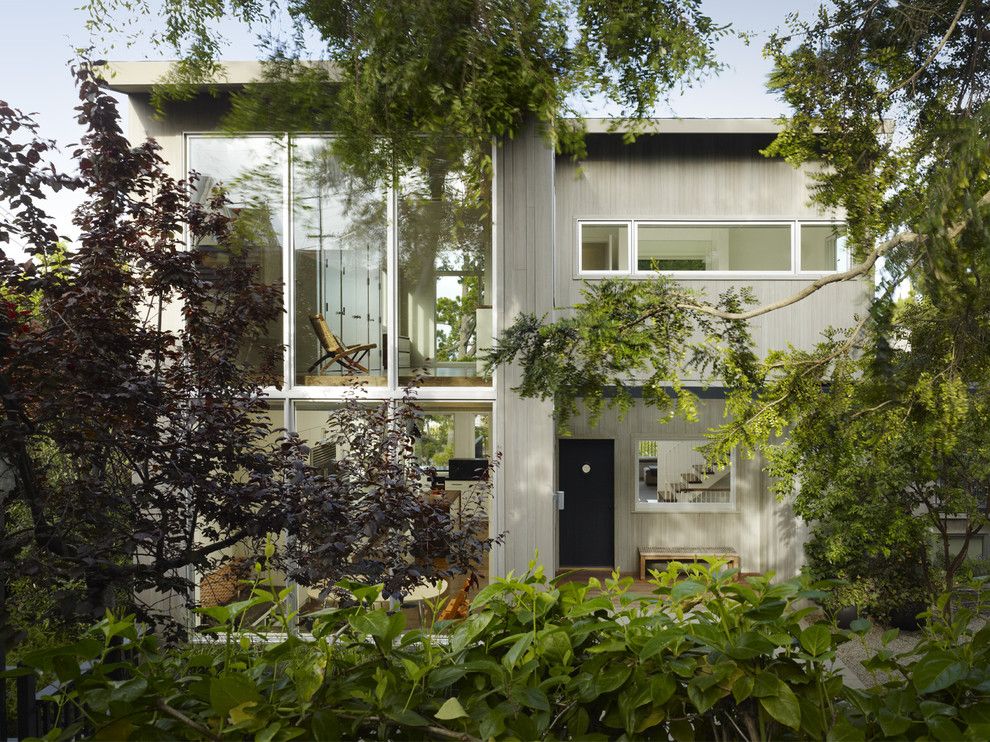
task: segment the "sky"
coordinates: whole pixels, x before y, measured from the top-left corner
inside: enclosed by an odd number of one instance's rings
[[[74,87],[67,66],[78,48],[94,47],[99,55],[118,60],[165,59],[168,55],[153,47],[146,38],[154,28],[155,18],[136,18],[132,27],[136,38],[128,47],[123,39],[91,38],[85,26],[87,13],[78,8],[84,0],[0,0],[0,100],[35,116],[42,136],[58,141],[64,151],[55,160],[57,165],[68,167],[67,145],[77,141],[80,133],[71,111],[76,103]],[[770,65],[762,56],[762,47],[771,31],[783,23],[786,12],[795,11],[807,17],[819,6],[819,0],[704,0],[703,9],[716,20],[753,34],[749,44],[733,38],[722,41],[717,53],[729,69],[671,99],[671,109],[657,114],[690,117],[774,117],[784,114],[787,109],[764,89]],[[221,27],[229,42],[224,59],[239,60],[259,58],[253,35],[234,20]],[[64,234],[74,237],[70,216],[75,194],[66,194],[53,199],[49,206]],[[2,248],[17,257],[20,250]],[[163,0],[150,0],[153,5]]]

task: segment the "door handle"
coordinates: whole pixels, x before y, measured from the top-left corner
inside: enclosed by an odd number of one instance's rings
[[[565,492],[561,490],[554,492],[554,498],[557,509],[561,511],[565,509]]]

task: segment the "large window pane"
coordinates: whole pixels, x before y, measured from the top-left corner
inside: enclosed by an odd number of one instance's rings
[[[250,580],[256,576],[253,569],[255,563],[263,563],[266,536],[245,538],[215,554],[211,565],[197,571],[198,595],[198,605],[205,607],[224,605],[246,599],[250,592]],[[262,443],[265,447],[277,444],[284,434],[284,410],[280,403],[269,407],[266,417],[272,432]],[[272,628],[269,621],[262,617],[269,605],[262,605],[251,609],[246,618],[250,622],[261,619],[260,628]],[[286,576],[282,571],[274,569],[264,576],[273,578],[276,585],[286,585]],[[284,548],[284,539],[275,535],[277,548]],[[203,616],[199,615],[199,621],[203,624]],[[246,471],[243,480],[247,481]]]
[[[283,215],[285,151],[282,139],[265,136],[248,137],[190,137],[189,142],[189,170],[199,173],[193,196],[194,201],[205,204],[221,190],[228,200],[227,213],[232,219],[232,235],[228,249],[222,251],[211,237],[193,246],[206,254],[206,269],[224,264],[230,257],[231,250],[246,255],[247,262],[257,268],[256,279],[269,285],[283,282],[282,253],[284,242]],[[283,342],[283,324],[280,317],[270,323],[263,337],[252,347],[243,349],[244,359],[257,366],[271,367],[280,377]]]
[[[786,225],[638,225],[636,259],[637,270],[694,271],[791,271],[791,227]]]
[[[585,223],[580,225],[580,270],[584,272],[628,271],[628,253],[629,227],[625,224],[603,224]]]
[[[343,383],[348,375],[363,375],[372,384],[385,386],[387,294],[386,257],[387,241],[387,209],[384,188],[365,183],[343,171],[330,149],[330,139],[313,137],[293,139],[292,180],[295,345],[293,354],[296,384],[330,385]]]
[[[825,272],[846,270],[849,266],[847,245],[843,225],[801,225],[801,271]]]
[[[462,179],[443,162],[437,161],[430,169],[403,178],[400,185],[398,234],[399,240],[399,326],[397,332],[399,380],[404,384],[419,376],[424,385],[487,385],[491,381],[483,376],[483,356],[492,344],[492,286],[490,194],[478,204],[469,199]]]
[[[731,467],[717,468],[707,464],[703,455],[697,449],[706,443],[703,439],[661,441],[655,440],[637,441],[637,508],[646,509],[650,506],[676,506],[680,509],[698,508],[703,509],[715,506],[727,507],[733,504]]]

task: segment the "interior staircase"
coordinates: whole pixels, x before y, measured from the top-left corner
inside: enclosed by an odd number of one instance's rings
[[[684,502],[697,503],[728,503],[730,494],[729,485],[729,467],[717,468],[704,464],[694,464],[690,470],[681,473],[681,480],[673,482],[668,482],[663,489],[658,488],[658,501],[672,503]]]

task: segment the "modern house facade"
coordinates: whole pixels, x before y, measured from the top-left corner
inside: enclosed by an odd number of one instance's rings
[[[760,155],[778,131],[772,119],[659,120],[632,145],[602,121],[588,120],[588,157],[579,165],[556,154],[535,128],[493,147],[494,171],[489,205],[464,206],[462,184],[439,167],[378,188],[358,187],[333,161],[326,148],[330,136],[281,132],[228,136],[217,131],[228,104],[224,91],[257,78],[256,64],[230,64],[219,94],[170,104],[161,118],[150,105],[150,90],[166,69],[157,63],[120,63],[109,77],[111,88],[128,95],[131,141],[156,138],[175,177],[200,172],[199,198],[220,182],[228,190],[234,215],[252,217],[261,278],[284,283],[286,313],[280,326],[271,328],[269,343],[286,346],[282,386],[268,389],[272,419],[317,447],[329,412],[349,393],[348,378],[360,376],[369,399],[398,399],[410,383],[425,413],[423,456],[455,477],[450,460],[501,457],[489,510],[490,532],[507,534],[492,556],[491,574],[525,569],[536,553],[548,572],[568,567],[638,569],[640,547],[726,547],[739,555],[742,571],[793,574],[801,564],[804,529],[785,503],[776,502],[760,460],[736,455],[726,470],[710,469],[695,450],[707,429],[723,422],[723,396],[717,387],[698,388],[702,401],[698,422],[660,422],[657,411],[639,403],[623,419],[608,411],[595,426],[582,417],[571,420],[569,436],[557,433],[551,402],[520,398],[513,390],[521,372],[510,366],[485,377],[482,358],[496,336],[522,312],[557,317],[578,301],[583,283],[617,275],[647,281],[662,271],[713,297],[733,285],[750,286],[761,303],[782,298],[846,264],[841,218],[810,204],[811,171]],[[758,353],[786,346],[811,347],[825,328],[850,326],[871,286],[856,282],[834,284],[791,306],[752,321]],[[340,346],[361,348],[358,368],[318,363],[327,350],[312,318],[321,317]]]

